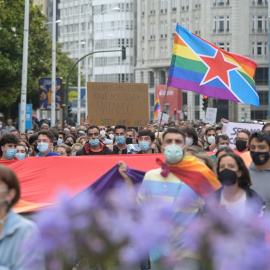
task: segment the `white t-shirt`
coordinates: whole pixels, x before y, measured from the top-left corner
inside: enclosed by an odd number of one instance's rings
[[[242,216],[245,214],[246,202],[247,198],[246,193],[245,191],[242,196],[238,200],[234,202],[230,202],[225,199],[223,195],[223,192],[221,192],[220,204],[224,206],[229,213],[233,215]]]

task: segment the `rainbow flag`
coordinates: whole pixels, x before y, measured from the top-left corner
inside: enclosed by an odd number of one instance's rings
[[[163,171],[161,172],[161,176],[166,177],[170,171],[172,173],[191,188],[195,192],[200,196],[204,198],[208,196],[212,193],[221,188],[221,183],[216,177],[214,173],[204,164],[198,161],[196,157],[192,156],[185,156],[182,161],[174,165],[169,166],[157,157],[157,164],[161,166]]]
[[[225,51],[193,34],[179,25],[177,25],[175,34],[173,52],[167,85],[195,92],[212,97],[259,106],[260,104],[258,95],[253,78],[258,64],[252,60],[243,56]]]
[[[159,98],[157,95],[155,102],[153,112],[153,117],[154,119],[158,119],[158,113],[160,110],[160,105]]]

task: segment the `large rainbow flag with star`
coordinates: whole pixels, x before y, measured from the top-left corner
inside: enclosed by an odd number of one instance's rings
[[[168,81],[167,85],[192,91],[211,97],[229,100],[259,106],[259,99],[253,78],[258,64],[252,60],[243,56],[225,51],[193,34],[179,25],[177,25],[175,34],[173,52],[170,69]]]

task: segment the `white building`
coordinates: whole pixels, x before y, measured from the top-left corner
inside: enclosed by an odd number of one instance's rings
[[[173,44],[173,35],[175,28],[177,22],[190,31],[200,36],[210,42],[226,50],[246,56],[256,61],[259,65],[255,77],[256,84],[262,106],[258,107],[217,99],[210,99],[209,106],[218,107],[218,112],[217,121],[222,117],[228,118],[232,121],[239,121],[243,118],[247,121],[254,119],[266,119],[267,114],[268,94],[268,57],[269,53],[268,48],[268,4],[267,0],[239,0],[235,1],[223,0],[161,0],[157,1],[153,0],[139,0],[137,6],[137,24],[138,28],[137,43],[137,61],[135,71],[136,83],[149,83],[149,89],[150,111],[151,113],[154,103],[155,86],[159,84],[166,84],[171,59]],[[183,96],[182,103],[188,105],[188,119],[204,119],[204,112],[202,109],[202,95],[188,91]]]
[[[94,0],[92,4],[93,6],[93,16],[94,32],[93,30],[94,48],[95,51],[117,50],[121,50],[122,46],[126,47],[126,59],[122,61],[122,55],[121,51],[117,52],[112,52],[98,53],[93,55],[94,66],[93,75],[94,76],[93,81],[100,82],[134,82],[134,72],[135,50],[135,7],[134,0]]]

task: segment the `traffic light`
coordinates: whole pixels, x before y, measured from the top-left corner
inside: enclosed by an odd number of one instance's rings
[[[71,105],[68,105],[68,118],[71,118],[72,116],[72,109]]]
[[[203,99],[203,108],[202,108],[205,112],[206,110],[206,109],[208,106],[208,96],[205,96],[204,94]]]
[[[125,60],[126,58],[126,47],[124,46],[122,46],[122,60]]]
[[[245,118],[243,116],[241,120],[243,122],[245,122]]]

